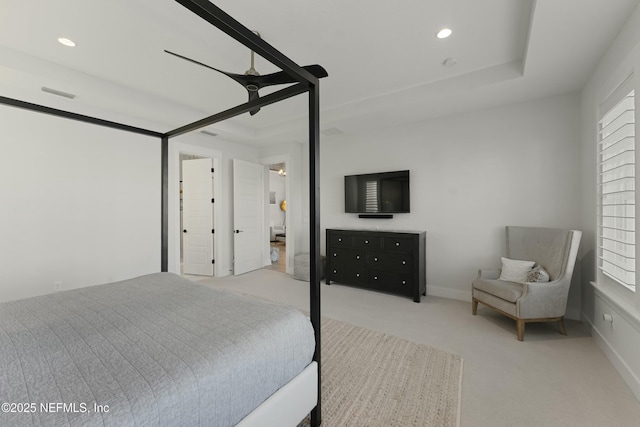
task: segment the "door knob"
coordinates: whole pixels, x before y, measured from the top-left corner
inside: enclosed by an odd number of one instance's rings
[[[243,232],[243,230],[234,230],[234,233],[238,233]]]

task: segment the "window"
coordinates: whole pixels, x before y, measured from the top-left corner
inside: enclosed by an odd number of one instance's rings
[[[604,274],[633,291],[636,283],[635,240],[635,108],[634,91],[630,77],[600,106],[601,116],[599,123],[598,150],[598,266]]]

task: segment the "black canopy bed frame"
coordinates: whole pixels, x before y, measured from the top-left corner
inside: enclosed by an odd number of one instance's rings
[[[27,102],[16,99],[0,96],[0,104],[130,132],[160,138],[161,148],[161,272],[168,272],[168,159],[170,139],[280,101],[308,92],[309,157],[310,253],[310,320],[314,330],[315,344],[313,359],[317,364],[318,375],[317,388],[317,404],[311,412],[311,427],[318,427],[321,422],[321,384],[320,288],[321,269],[320,248],[319,169],[319,79],[294,62],[222,10],[207,0],[174,0],[278,67],[299,82],[293,85],[224,111],[166,132],[160,132]]]

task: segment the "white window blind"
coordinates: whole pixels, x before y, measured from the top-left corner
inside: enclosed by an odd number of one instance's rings
[[[635,290],[636,277],[635,268],[635,150],[635,99],[630,77],[601,105],[601,118],[599,122],[598,163],[598,265],[603,273],[631,290]]]

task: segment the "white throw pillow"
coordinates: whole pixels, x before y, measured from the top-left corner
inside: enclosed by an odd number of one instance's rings
[[[528,273],[531,270],[535,263],[534,261],[514,260],[503,257],[501,259],[502,263],[502,267],[501,274],[499,279],[502,280],[516,282],[526,282]]]

